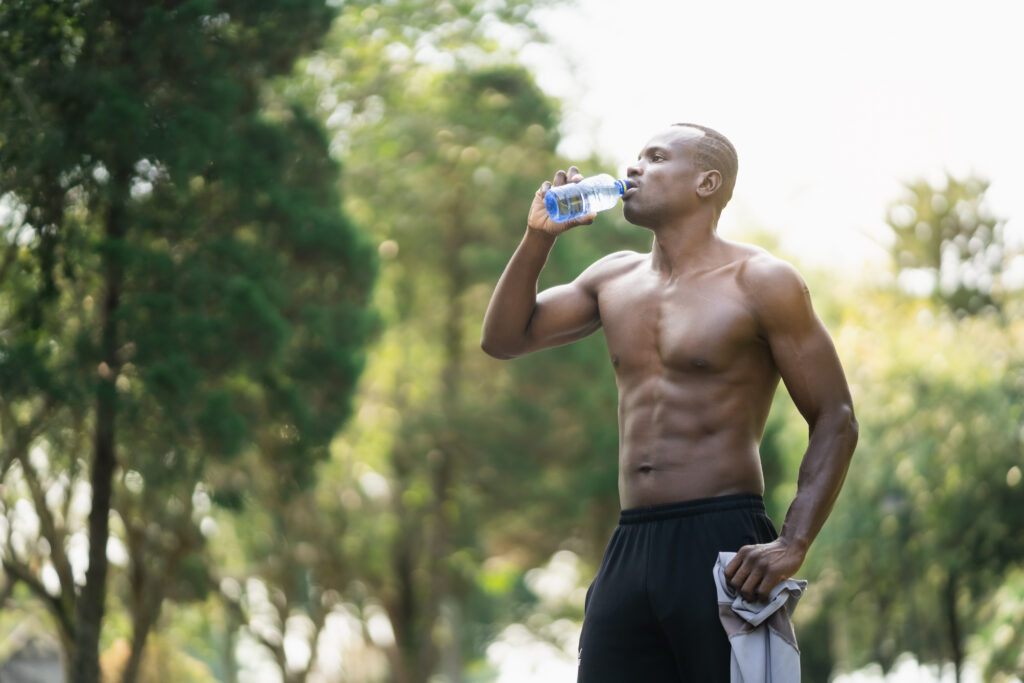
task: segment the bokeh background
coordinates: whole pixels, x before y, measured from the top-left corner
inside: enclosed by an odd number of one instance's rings
[[[623,171],[651,135],[676,120],[707,124],[730,136],[741,154],[737,192],[719,227],[725,237],[759,244],[800,267],[847,370],[861,427],[860,443],[840,500],[800,572],[811,586],[795,615],[806,681],[1019,681],[1024,675],[1024,255],[1023,9],[1007,2],[769,3],[460,1],[186,0],[133,5],[109,0],[1,0],[0,28],[0,681],[394,682],[573,681],[584,594],[617,518],[615,386],[602,336],[507,363],[479,351],[480,324],[491,290],[524,230],[526,208],[539,182],[573,162],[587,173]],[[609,250],[650,248],[650,236],[612,211],[558,239],[540,286],[565,282]],[[761,446],[770,514],[779,525],[793,494],[807,427],[781,388]]]

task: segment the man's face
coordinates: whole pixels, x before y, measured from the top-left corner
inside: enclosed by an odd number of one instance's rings
[[[673,126],[651,138],[640,153],[636,162],[627,169],[627,177],[636,184],[624,194],[624,217],[632,223],[644,227],[654,227],[681,214],[685,214],[697,205],[698,197],[696,191],[702,172],[695,164],[693,143],[705,134],[701,130],[682,126]]]

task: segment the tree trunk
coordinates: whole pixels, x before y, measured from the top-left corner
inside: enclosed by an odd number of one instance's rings
[[[432,463],[432,478],[435,526],[430,551],[431,555],[433,615],[431,627],[441,618],[441,604],[451,604],[447,626],[451,631],[449,641],[441,644],[431,642],[435,665],[440,660],[450,680],[454,683],[461,681],[461,655],[456,628],[457,601],[453,599],[454,589],[445,560],[452,553],[454,529],[453,508],[459,503],[452,495],[453,482],[458,480],[460,444],[463,436],[457,432],[457,421],[461,407],[462,381],[464,373],[463,297],[469,277],[460,259],[460,253],[466,241],[464,223],[466,211],[457,198],[449,210],[450,228],[444,237],[444,261],[447,265],[447,290],[443,338],[444,344],[441,405],[445,425],[438,437],[438,457]]]
[[[959,590],[957,574],[952,571],[947,579],[945,600],[949,632],[950,651],[954,666],[955,679],[956,683],[961,683],[961,672],[964,656],[962,645],[962,627],[959,619],[957,607],[957,599]]]
[[[153,607],[148,600],[143,609],[143,614],[134,615],[130,656],[122,674],[122,683],[135,683],[138,677],[146,642],[159,615],[160,609],[160,603]]]
[[[392,567],[397,585],[396,594],[386,605],[395,635],[395,653],[392,659],[392,679],[398,683],[426,683],[444,659],[446,672],[461,672],[461,654],[458,648],[458,633],[452,633],[453,642],[440,645],[435,641],[434,631],[441,616],[441,604],[451,598],[453,592],[446,560],[452,552],[454,520],[452,489],[458,473],[460,438],[455,425],[459,412],[464,371],[463,296],[469,276],[457,257],[465,243],[465,230],[462,225],[465,211],[457,202],[444,210],[451,220],[443,236],[443,270],[445,282],[445,308],[441,326],[441,342],[443,347],[438,408],[444,419],[442,428],[433,435],[433,448],[427,455],[427,470],[432,499],[426,515],[412,515],[402,507],[401,494],[395,496],[395,513],[401,523],[392,552]],[[411,453],[398,446],[391,456],[397,489],[404,491],[416,477],[419,453]],[[416,575],[421,562],[429,569],[426,584]],[[404,402],[398,399],[396,408]]]
[[[131,645],[130,655],[123,671],[121,679],[122,683],[133,683],[137,680],[142,660],[143,647],[148,634],[148,628],[144,634],[138,634],[138,625],[133,630],[133,634]]]
[[[106,242],[103,253],[104,299],[101,314],[101,363],[97,369],[98,375],[94,448],[91,466],[91,507],[88,520],[89,536],[89,561],[85,583],[76,605],[76,634],[71,673],[71,683],[99,683],[99,643],[106,598],[108,562],[106,552],[109,535],[109,514],[111,509],[112,481],[116,466],[116,383],[118,368],[117,354],[118,344],[117,319],[123,276],[123,265],[120,251],[126,223],[124,200],[128,193],[130,173],[121,169],[111,177],[113,197],[106,225]]]
[[[223,602],[225,606],[224,612],[225,618],[225,638],[223,651],[221,652],[223,671],[226,683],[238,683],[238,666],[235,651],[237,643],[238,634],[243,621],[239,613],[239,609],[236,603],[232,603],[225,599]]]

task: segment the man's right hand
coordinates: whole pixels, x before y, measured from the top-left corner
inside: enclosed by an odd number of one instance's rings
[[[590,224],[594,221],[597,213],[591,213],[579,218],[562,223],[554,222],[546,211],[544,198],[548,189],[566,184],[568,182],[578,182],[583,179],[576,166],[571,166],[567,172],[560,170],[555,174],[552,181],[545,181],[536,192],[529,211],[527,227],[530,229],[556,236],[576,226]]]

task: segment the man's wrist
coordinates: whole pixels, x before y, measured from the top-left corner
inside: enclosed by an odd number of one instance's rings
[[[780,542],[793,552],[798,553],[802,556],[806,556],[810,546],[810,541],[804,537],[787,534],[785,528],[778,538]]]
[[[549,244],[553,244],[557,238],[556,234],[548,232],[538,228],[535,228],[527,224],[526,234],[527,238],[543,241]]]

